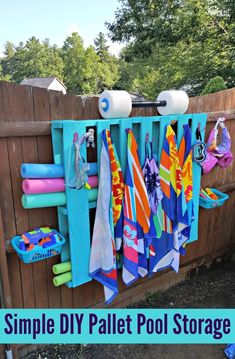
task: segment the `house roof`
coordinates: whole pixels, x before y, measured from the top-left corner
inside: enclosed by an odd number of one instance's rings
[[[138,93],[129,93],[133,102],[137,101],[138,102],[142,102],[146,101],[146,98],[142,95]]]
[[[38,87],[43,88],[48,88],[55,79],[66,89],[66,87],[61,80],[60,80],[56,77],[49,77],[45,78],[41,77],[36,77],[38,78],[26,78],[23,80],[22,80],[20,84],[22,85],[26,85]]]

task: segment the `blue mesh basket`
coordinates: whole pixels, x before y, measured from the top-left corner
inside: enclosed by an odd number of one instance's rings
[[[21,260],[26,264],[35,262],[52,257],[61,253],[62,247],[65,242],[65,238],[58,232],[56,230],[52,230],[59,236],[60,240],[61,241],[51,246],[46,248],[42,248],[41,246],[37,245],[35,245],[34,249],[29,251],[24,251],[20,249],[19,245],[21,237],[20,236],[16,236],[11,239],[11,242],[12,246],[18,255]]]
[[[223,205],[225,201],[229,198],[229,195],[225,194],[226,193],[221,192],[214,188],[210,188],[212,189],[210,190],[218,196],[218,200],[214,200],[209,198],[204,198],[200,196],[199,199],[199,205],[207,209],[218,207]]]

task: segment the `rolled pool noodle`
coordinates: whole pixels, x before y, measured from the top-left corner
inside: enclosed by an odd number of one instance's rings
[[[57,192],[55,193],[33,194],[24,194],[22,197],[22,204],[23,208],[28,209],[38,208],[51,207],[62,206],[66,204],[66,196],[64,192]],[[94,189],[88,190],[88,202],[95,201],[97,198],[98,191],[95,187]]]
[[[56,275],[70,271],[71,271],[71,262],[69,261],[67,261],[65,262],[53,265],[52,270],[55,275]]]
[[[97,188],[98,186],[98,176],[89,176],[88,179],[88,183],[91,187],[92,188]]]
[[[98,190],[97,188],[92,188],[94,189],[88,190],[88,201],[90,202],[95,201],[97,200]]]
[[[89,166],[88,176],[93,176],[98,174],[98,163],[96,162],[91,162],[90,161]]]
[[[63,178],[64,176],[64,167],[63,165],[53,164],[33,164],[29,163],[29,164],[26,163],[21,165],[21,176],[24,178]]]
[[[166,106],[161,106],[157,107],[158,112],[162,115],[170,115],[183,114],[187,111],[189,103],[189,99],[187,93],[181,90],[168,90],[170,91],[165,91],[161,92],[157,98],[157,101],[162,101],[162,100],[166,101]]]
[[[65,190],[65,186],[64,179],[56,178],[58,179],[24,179],[22,183],[22,188],[24,193],[27,194],[38,194],[47,193],[60,192],[64,192]],[[96,176],[91,176],[89,177],[88,178],[88,184],[92,187],[90,188],[94,188],[98,187],[98,177]]]
[[[53,179],[24,179],[22,183],[22,188],[25,194],[38,194],[47,193],[60,192],[64,192],[65,190],[64,178],[55,178]]]
[[[72,272],[68,272],[61,274],[53,278],[53,283],[56,287],[64,284],[72,280]]]
[[[120,90],[104,90],[106,91],[102,92],[99,98],[99,109],[100,113],[103,118],[123,118],[128,117],[132,109],[132,102],[130,94],[126,91]],[[104,108],[103,105],[107,107]]]
[[[55,192],[55,193],[35,194],[28,194],[30,195],[24,194],[22,197],[22,204],[23,208],[28,209],[35,208],[52,207],[61,206],[66,204],[66,196],[64,192]]]
[[[53,164],[33,164],[29,163],[29,164],[26,163],[21,165],[21,176],[24,178],[32,178],[36,179],[45,178],[45,179],[52,178],[64,178],[64,167],[63,165]],[[89,164],[89,168],[88,175],[90,176],[97,175],[98,171],[98,166],[97,162],[92,162],[90,163]]]

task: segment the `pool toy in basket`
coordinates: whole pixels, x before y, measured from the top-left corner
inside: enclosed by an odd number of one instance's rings
[[[224,203],[229,197],[228,195],[214,188],[205,187],[207,188],[204,189],[200,188],[200,193],[199,202],[200,206],[208,209],[218,207],[223,205]]]
[[[65,242],[64,237],[60,233],[55,230],[48,227],[41,227],[28,232],[24,232],[21,236],[16,236],[12,238],[11,242],[12,246],[18,255],[21,260],[25,263],[29,263],[34,262],[54,256],[60,254],[62,247]]]

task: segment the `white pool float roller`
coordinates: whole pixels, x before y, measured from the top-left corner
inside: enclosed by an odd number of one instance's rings
[[[99,110],[102,117],[107,119],[110,118],[123,118],[128,117],[132,109],[132,102],[130,94],[126,91],[122,90],[106,90],[100,95],[99,100]]]
[[[183,114],[187,111],[189,103],[189,99],[187,93],[181,90],[168,90],[170,91],[165,91],[161,92],[157,98],[157,103],[163,101],[167,102],[165,106],[157,106],[157,109],[160,115],[170,115]]]
[[[173,115],[182,114],[186,112],[188,108],[189,102],[188,96],[185,91],[179,90],[174,90],[164,91],[160,93],[156,101],[157,102],[132,102],[130,94],[128,92],[120,90],[106,90],[100,95],[99,102],[99,110],[102,117],[107,119],[114,118],[123,118],[128,117],[133,107],[134,108],[153,107],[157,107],[158,112],[162,115]]]

